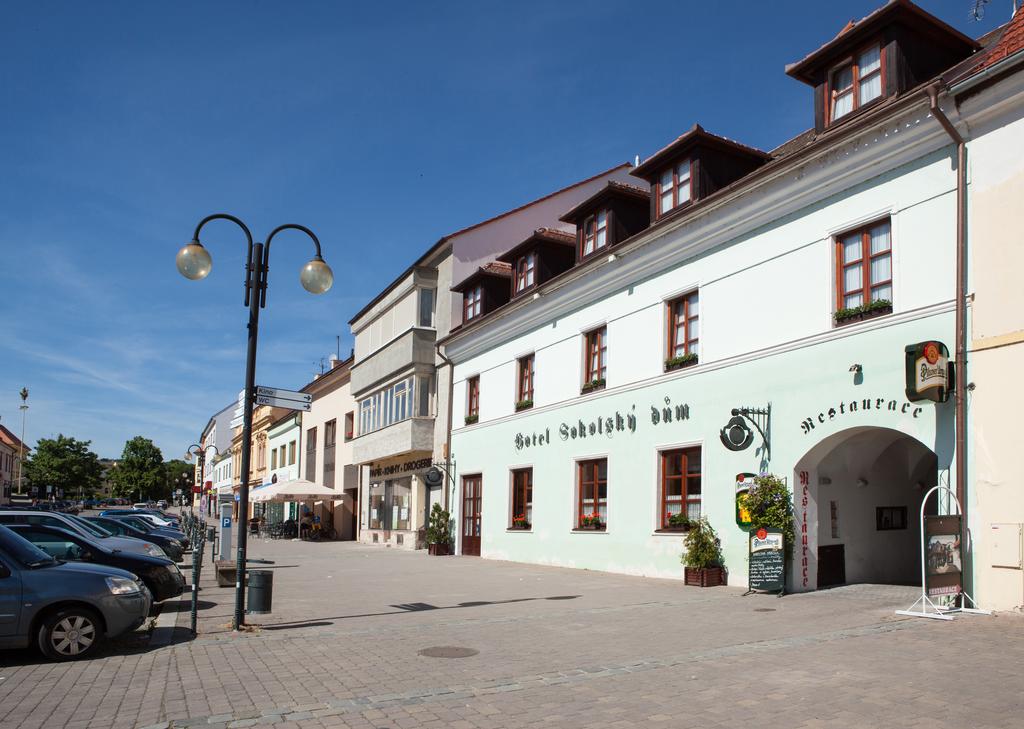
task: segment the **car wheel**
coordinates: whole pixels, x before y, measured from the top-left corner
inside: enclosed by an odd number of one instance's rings
[[[43,654],[54,660],[74,660],[92,655],[103,640],[103,632],[101,621],[95,612],[86,608],[73,607],[56,611],[47,617],[40,626],[38,634],[38,645]]]

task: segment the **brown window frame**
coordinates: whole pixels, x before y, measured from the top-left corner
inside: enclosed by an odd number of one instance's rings
[[[532,529],[532,501],[533,479],[533,467],[528,467],[511,470],[511,486],[512,492],[510,500],[511,508],[509,529],[524,530]],[[521,522],[517,524],[518,519],[524,520],[525,525]]]
[[[463,320],[467,322],[478,317],[482,314],[483,306],[483,285],[477,285],[463,294]]]
[[[825,125],[829,126],[851,117],[859,110],[878,102],[886,97],[887,65],[885,55],[885,45],[880,38],[876,37],[859,48],[854,52],[828,69],[825,78],[825,87],[823,96]],[[880,78],[881,94],[861,105],[859,92],[861,83],[859,58],[875,45],[879,48],[879,69],[868,74],[869,77],[878,74]],[[839,117],[834,116],[833,84],[835,76],[848,67],[852,68],[852,84],[850,88],[853,104],[850,111]]]
[[[667,327],[666,360],[690,354],[693,344],[697,344],[699,349],[699,321],[700,317],[699,290],[693,290],[667,302]],[[690,314],[690,301],[696,295],[698,300],[696,316]],[[698,322],[698,335],[694,337],[689,336],[691,322]],[[684,334],[682,345],[677,344],[677,334],[681,326]],[[683,310],[681,320],[677,308],[682,304]],[[678,351],[681,345],[683,351]]]
[[[606,380],[607,360],[607,324],[584,333],[584,385],[597,381]],[[593,367],[595,355],[597,359],[597,367]]]
[[[519,294],[537,285],[537,262],[538,260],[536,251],[532,251],[516,259],[514,286],[514,293]],[[527,281],[532,274],[532,281]]]
[[[582,518],[591,516],[594,512],[584,513],[584,494],[588,488],[592,490],[593,501],[596,506],[598,515],[603,504],[605,511],[604,519],[599,530],[606,530],[607,524],[608,498],[607,494],[608,474],[608,458],[598,458],[577,462],[577,496],[576,529],[582,528]],[[600,477],[601,463],[605,466],[605,477],[602,481]],[[605,490],[605,496],[603,501],[600,496],[600,488],[603,483]]]
[[[889,286],[890,290],[894,288],[892,274],[893,243],[891,218],[885,217],[845,231],[834,237],[836,295],[835,301],[836,310],[847,308],[845,304],[846,297],[859,292],[862,298],[861,305],[872,303],[872,290],[884,286]],[[883,224],[888,225],[889,235],[889,246],[886,250],[871,254],[871,230]],[[861,235],[861,257],[850,263],[844,262],[843,240],[857,234]],[[871,281],[871,261],[887,255],[890,259],[890,278],[885,280]],[[859,262],[861,266],[861,288],[846,291],[844,271]],[[889,302],[893,301],[890,293]]]
[[[672,192],[672,205],[667,209],[662,209],[662,179],[665,169],[659,174],[657,183],[655,184],[657,217],[661,217],[672,211],[677,209],[684,205],[692,203],[694,199],[693,157],[688,158],[674,162],[670,167],[673,179]],[[687,181],[689,196],[685,201],[679,201],[679,170],[683,163],[687,165],[689,170]]]
[[[660,515],[659,520],[661,529],[671,529],[675,528],[669,523],[670,506],[675,503],[680,507],[681,513],[689,514],[689,506],[692,501],[697,504],[699,512],[703,513],[703,480],[702,476],[703,460],[700,446],[691,446],[680,448],[675,448],[659,451],[659,491]],[[680,476],[669,476],[666,460],[672,457],[681,457],[682,461],[679,470]],[[668,498],[668,487],[670,480],[679,480],[681,487],[679,497]],[[689,460],[695,453],[700,460],[701,469],[698,473],[690,475],[689,470]],[[688,485],[691,479],[697,480],[700,487],[699,494],[695,499],[689,496],[690,491]]]
[[[344,425],[345,429],[344,436],[344,441],[349,441],[353,439],[354,435],[354,425],[355,427],[354,411],[348,411],[344,417]]]
[[[528,401],[532,402],[534,393],[534,379],[535,353],[520,357],[517,361],[518,368],[517,377],[517,403]]]
[[[598,254],[603,250],[609,247],[611,243],[612,215],[611,209],[603,208],[586,218],[579,227],[578,244],[578,260],[582,260]],[[605,236],[603,245],[597,246],[598,233],[601,229],[597,221],[602,212],[605,216],[604,223]],[[588,253],[585,252],[587,241],[592,238],[594,243],[594,250]],[[588,235],[588,227],[593,223],[593,235]]]
[[[479,417],[480,376],[478,375],[467,379],[467,404],[466,417]]]
[[[326,422],[324,426],[324,444],[325,448],[329,447],[333,447],[336,443],[337,422],[335,418]]]

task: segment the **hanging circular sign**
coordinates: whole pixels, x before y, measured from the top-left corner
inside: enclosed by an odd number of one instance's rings
[[[720,438],[724,446],[731,451],[740,451],[749,447],[753,440],[753,433],[742,416],[736,415],[730,419],[728,423],[720,431]]]

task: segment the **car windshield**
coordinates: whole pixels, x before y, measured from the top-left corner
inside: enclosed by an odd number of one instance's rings
[[[81,526],[89,534],[98,538],[104,538],[112,536],[111,532],[105,529],[100,526],[90,522],[83,518],[73,515],[64,515],[70,520],[77,525]]]
[[[129,525],[137,528],[147,533],[153,531],[154,529],[153,525],[143,519],[136,517],[126,517],[121,520]]]
[[[4,526],[0,526],[0,548],[8,555],[26,567],[34,568],[57,564],[54,558],[11,530]]]

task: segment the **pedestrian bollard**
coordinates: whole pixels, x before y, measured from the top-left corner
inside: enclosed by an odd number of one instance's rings
[[[203,549],[203,536],[200,535],[193,551],[192,578],[191,611],[190,625],[193,636],[197,635],[198,589],[201,573],[201,568]]]

